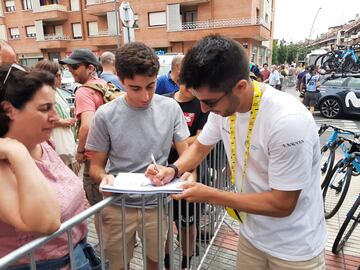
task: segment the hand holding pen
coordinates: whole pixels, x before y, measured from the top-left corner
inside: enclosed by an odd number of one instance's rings
[[[170,182],[173,178],[173,169],[168,167],[162,166],[157,164],[155,158],[153,154],[151,154],[152,164],[148,166],[147,170],[146,168],[145,176],[149,178],[153,185],[158,186],[162,186]]]

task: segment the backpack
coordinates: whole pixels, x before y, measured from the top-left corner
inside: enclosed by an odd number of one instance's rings
[[[83,85],[82,86],[93,89],[94,90],[100,92],[103,98],[104,103],[110,102],[111,101],[124,94],[125,92],[119,89],[111,82],[107,82],[107,84],[105,85],[97,83],[87,83]]]

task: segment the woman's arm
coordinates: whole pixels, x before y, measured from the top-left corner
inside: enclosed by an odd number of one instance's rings
[[[49,234],[57,230],[61,224],[60,219],[60,208],[54,192],[47,180],[36,165],[25,146],[13,139],[7,139],[0,138],[0,181],[2,182],[0,186],[0,220],[22,231]]]

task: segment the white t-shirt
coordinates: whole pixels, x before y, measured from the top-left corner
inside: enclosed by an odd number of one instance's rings
[[[298,100],[290,95],[268,86],[262,97],[259,113],[253,129],[246,171],[246,178],[243,188],[243,192],[249,193],[270,191],[272,189],[287,191],[302,190],[295,208],[291,216],[280,218],[251,214],[249,214],[247,222],[240,228],[241,233],[256,247],[260,250],[278,258],[291,261],[299,261],[308,260],[318,255],[325,248],[327,236],[320,185],[320,148],[316,125],[311,114]],[[207,122],[198,138],[199,142],[205,145],[212,145],[223,139],[228,160],[231,160],[230,149],[230,138],[229,119],[210,112]],[[241,180],[246,138],[250,113],[237,113],[236,132],[236,171],[235,175],[237,190],[241,188]]]

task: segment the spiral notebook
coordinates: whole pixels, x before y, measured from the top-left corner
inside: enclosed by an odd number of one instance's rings
[[[182,180],[178,178],[175,179],[171,182],[163,186],[154,186],[146,176],[142,173],[119,173],[116,177],[113,185],[105,185],[100,187],[100,190],[106,192],[118,193],[145,194],[171,193],[180,193],[184,190],[180,187]]]

